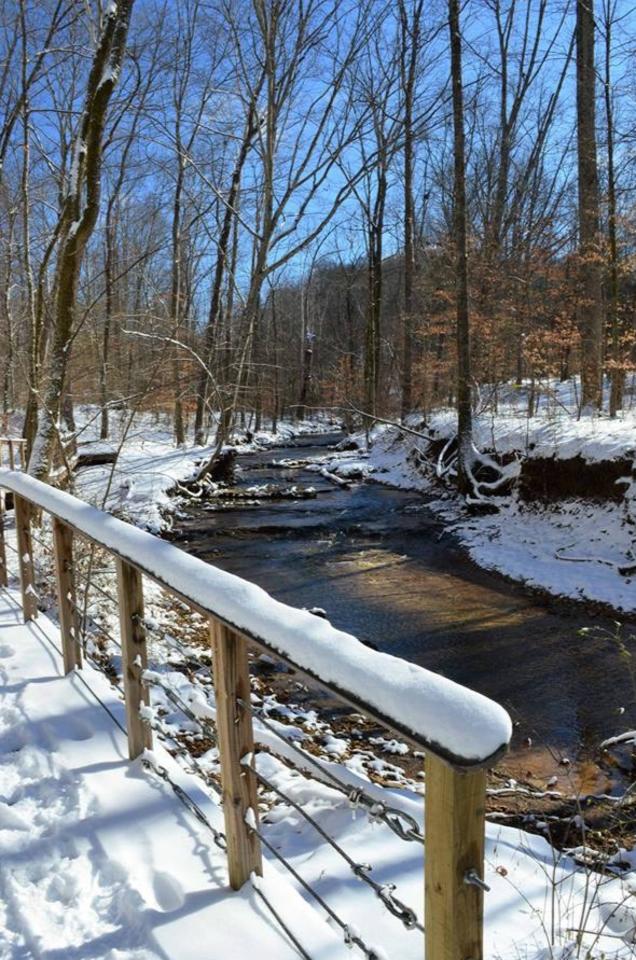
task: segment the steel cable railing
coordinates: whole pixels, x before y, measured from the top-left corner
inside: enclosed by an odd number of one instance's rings
[[[239,698],[237,702],[242,709],[246,710],[266,728],[302,759],[302,767],[297,769],[307,769],[308,764],[317,771],[321,780],[341,792],[353,806],[364,807],[371,821],[384,823],[399,838],[408,842],[414,841],[424,844],[424,835],[416,819],[404,811],[389,806],[368,794],[359,786],[354,787],[341,780],[314,756],[298,747],[294,740],[285,736],[264,715],[262,711],[255,711],[252,705]],[[165,640],[165,634],[144,618],[144,625],[153,632],[160,635]],[[286,762],[295,766],[290,757],[282,757]],[[180,649],[179,643],[172,643],[174,649]]]
[[[368,875],[373,865],[356,862],[324,829],[318,821],[314,818],[300,805],[271,782],[262,772],[255,768],[255,774],[259,782],[269,790],[274,793],[286,804],[296,810],[348,865],[356,877],[369,886],[391,914],[401,921],[407,929],[418,929],[424,934],[424,927],[417,919],[415,912],[394,896],[395,884],[391,883],[380,884]]]
[[[401,839],[409,842],[416,841],[424,844],[424,836],[416,820],[408,813],[389,806],[369,795],[359,786],[353,787],[341,780],[312,754],[303,750],[290,738],[285,737],[260,711],[255,711],[251,705],[239,698],[239,706],[248,712],[301,758],[305,767],[309,763],[319,774],[319,778],[346,796],[352,805],[365,807],[371,821],[382,822]],[[406,821],[407,827],[402,825],[401,820]]]
[[[369,886],[391,914],[401,921],[407,929],[418,929],[424,933],[424,927],[417,919],[415,912],[394,896],[395,884],[380,884],[368,875],[372,865],[358,863],[326,832],[320,823],[286,793],[272,783],[262,772],[255,768],[255,774],[260,783],[268,790],[275,794],[286,804],[296,810],[348,865],[356,877]],[[214,743],[216,743],[216,731],[211,722],[198,716],[175,694],[158,677],[153,671],[146,671],[144,675],[145,682],[149,685],[159,687],[182,712],[208,734]],[[341,791],[347,796],[340,781],[338,781]]]

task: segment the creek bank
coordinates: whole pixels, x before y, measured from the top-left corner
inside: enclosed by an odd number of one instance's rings
[[[454,491],[452,478],[438,476],[436,453],[453,426],[446,417],[437,422],[429,423],[421,439],[396,427],[375,427],[363,452],[367,457],[369,479],[404,489],[417,490],[427,496],[427,507],[437,515],[447,531],[453,533],[475,563],[540,593],[589,605],[622,620],[636,614],[636,473],[633,456],[633,434],[622,431],[623,445],[589,441],[583,432],[583,424],[576,422],[577,442],[545,441],[545,424],[537,423],[533,441],[525,423],[525,433],[512,434],[507,423],[505,433],[498,434],[492,421],[490,433],[483,424],[477,432],[485,442],[482,449],[503,463],[518,460],[518,477],[508,495],[492,498],[496,508],[486,513],[469,508]],[[336,461],[327,468],[340,469]]]

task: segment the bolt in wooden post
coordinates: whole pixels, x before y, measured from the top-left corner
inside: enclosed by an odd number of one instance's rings
[[[37,602],[37,595],[35,591],[32,538],[31,533],[31,507],[29,502],[14,494],[14,508],[22,599],[23,617],[25,622],[36,619],[38,615]]]
[[[262,875],[262,861],[259,837],[246,821],[250,809],[257,824],[258,818],[256,779],[251,765],[240,762],[245,756],[255,753],[251,713],[240,706],[239,701],[250,704],[249,663],[244,639],[211,618],[210,628],[214,654],[214,683],[217,714],[216,719],[221,767],[224,812],[230,885],[236,890],[240,889],[253,873]]]
[[[147,666],[146,634],[143,622],[144,615],[142,577],[139,571],[121,559],[117,559],[117,568],[120,632],[122,648],[122,670],[123,674],[129,750],[130,759],[136,759],[146,748],[152,749],[152,733],[150,727],[140,718],[140,708],[150,703],[148,688],[141,677]]]
[[[75,589],[73,573],[73,531],[59,519],[53,518],[53,541],[55,561],[58,603],[65,674],[82,667],[82,656],[80,638],[79,619],[77,615]]]
[[[473,869],[483,879],[484,858],[486,777],[485,770],[461,773],[428,754],[426,760],[425,825],[425,953],[427,960],[483,960],[483,893],[479,887],[465,882],[466,874]]]

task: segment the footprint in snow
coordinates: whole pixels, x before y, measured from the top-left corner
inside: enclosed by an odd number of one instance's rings
[[[94,734],[92,727],[87,723],[74,717],[61,717],[42,724],[40,728],[40,735],[43,742],[51,752],[56,752],[65,741],[74,741],[79,742],[89,740]]]
[[[5,830],[9,830],[30,831],[30,824],[7,804],[7,803],[0,801],[0,831]]]
[[[629,903],[609,901],[600,905],[599,909],[606,931],[622,939],[627,943],[636,943],[636,910]]]
[[[86,722],[76,718],[72,718],[64,722],[64,736],[68,739],[76,741],[84,741],[90,739],[94,734],[93,728]]]
[[[16,753],[26,746],[28,741],[27,728],[24,722],[24,715],[12,705],[6,703],[0,703],[0,755]]]
[[[0,733],[0,754],[14,754],[21,750],[27,745],[28,740],[24,724],[19,725],[5,730]]]
[[[181,908],[185,901],[185,897],[182,886],[173,876],[166,872],[159,871],[155,871],[153,881],[153,892],[158,906],[162,911],[167,913],[172,912]]]
[[[0,659],[7,659],[11,657],[15,654],[15,650],[10,644],[4,643],[0,643]]]
[[[78,876],[74,873],[72,869],[61,870],[58,865],[57,871],[50,881],[46,893],[46,897],[49,902],[53,903],[57,902],[69,905],[73,904],[77,901],[80,888],[80,881]]]

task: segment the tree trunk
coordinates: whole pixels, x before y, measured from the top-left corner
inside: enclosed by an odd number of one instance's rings
[[[309,343],[306,343],[304,351],[301,385],[298,408],[298,417],[302,422],[305,418],[306,407],[312,378],[313,348]]]
[[[582,343],[581,374],[582,388],[581,399],[582,407],[598,411],[602,404],[602,302],[601,298],[602,268],[599,221],[599,187],[596,150],[594,41],[595,37],[594,0],[577,0],[576,38],[577,54],[577,103],[579,243],[579,315]]]
[[[459,17],[459,0],[449,0],[449,19],[451,59],[454,145],[454,193],[453,226],[455,253],[457,368],[458,454],[458,487],[461,493],[470,493],[472,489],[470,470],[472,459],[472,417],[471,392],[470,328],[468,294],[466,189],[465,182],[465,146],[461,39]]]
[[[176,144],[178,153],[177,160],[178,168],[173,203],[171,236],[172,240],[171,287],[170,306],[171,321],[173,325],[173,335],[177,340],[180,334],[182,315],[182,252],[181,219],[181,201],[185,172],[185,161],[181,145],[179,132],[177,132]],[[179,347],[175,345],[172,352],[172,370],[174,397],[173,423],[176,445],[185,444],[185,434],[181,393],[181,379]]]
[[[608,283],[607,316],[611,345],[610,397],[609,406],[610,417],[615,417],[618,411],[622,408],[624,376],[621,337],[621,327],[618,309],[618,262],[616,186],[614,148],[614,127],[611,80],[611,44],[612,12],[608,5],[605,23],[605,66],[604,89],[607,128],[608,230]]]
[[[108,388],[111,331],[113,314],[113,290],[115,230],[115,225],[112,219],[112,209],[109,204],[108,214],[106,219],[105,236],[106,243],[104,273],[105,299],[105,313],[102,334],[102,341],[101,358],[99,374],[100,385],[100,439],[105,440],[109,437],[109,412],[108,408],[109,394]]]
[[[237,213],[236,207],[239,193],[242,171],[257,129],[255,105],[253,101],[250,105],[246,128],[237,159],[233,170],[218,243],[216,263],[207,325],[205,334],[204,353],[205,369],[201,369],[198,384],[194,431],[195,443],[202,445],[205,439],[204,416],[210,384],[210,371],[215,341],[219,331],[223,285],[226,269],[232,226],[236,219]]]
[[[383,294],[383,239],[384,217],[387,187],[387,176],[385,158],[379,159],[377,191],[373,207],[369,212],[368,237],[368,292],[365,352],[365,403],[367,412],[372,415],[377,414],[380,385],[380,346],[381,317]]]
[[[6,415],[13,410],[15,402],[14,387],[14,327],[11,302],[12,255],[13,245],[14,217],[12,214],[7,228],[6,261],[3,271],[2,290],[2,304],[4,316],[4,324],[3,337],[5,345],[5,350],[2,389],[2,412]]]
[[[423,0],[418,0],[413,9],[412,21],[410,25],[405,0],[400,0],[399,6],[401,30],[400,68],[404,102],[404,146],[403,151],[404,173],[404,299],[401,413],[403,418],[413,409],[412,378],[414,323],[414,287],[416,270],[415,249],[415,214],[413,188],[414,144],[413,113],[416,73],[419,54],[420,28]]]

